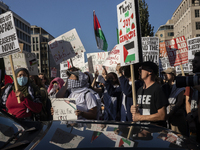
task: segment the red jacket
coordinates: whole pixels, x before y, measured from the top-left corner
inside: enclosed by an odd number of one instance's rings
[[[21,103],[18,103],[17,98],[14,91],[12,90],[9,95],[6,102],[6,106],[8,110],[8,114],[9,113],[13,115],[17,118],[24,118],[32,116],[32,112],[37,113],[39,113],[42,109],[42,103],[36,103],[24,97],[21,98]]]

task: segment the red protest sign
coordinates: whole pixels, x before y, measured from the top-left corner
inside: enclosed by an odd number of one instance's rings
[[[188,63],[188,50],[187,43],[184,36],[180,36],[182,37],[177,37],[177,38],[165,41],[166,48],[169,60],[171,66],[177,66],[183,64]]]

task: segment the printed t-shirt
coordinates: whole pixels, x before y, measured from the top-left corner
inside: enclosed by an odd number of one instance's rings
[[[149,115],[154,114],[158,112],[158,109],[163,108],[161,107],[166,106],[168,105],[168,101],[161,87],[158,83],[155,82],[155,83],[150,86],[149,88],[145,89],[142,88],[144,87],[139,88],[139,89],[137,93],[137,103],[139,106],[139,110],[141,115]],[[157,122],[152,122],[152,123],[164,126],[165,122],[166,121],[161,121]]]

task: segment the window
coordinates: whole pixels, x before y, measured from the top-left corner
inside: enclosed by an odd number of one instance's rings
[[[197,10],[199,9],[195,10],[195,16],[196,18],[199,17],[199,10]]]
[[[35,45],[33,45],[33,51],[35,51]]]
[[[163,34],[160,34],[160,37],[163,37]]]
[[[33,39],[33,43],[35,43],[35,38],[33,36],[32,41]]]
[[[38,37],[36,37],[36,43],[38,43]]]
[[[168,36],[174,36],[174,32],[168,32]]]
[[[39,53],[37,53],[37,59],[39,59]],[[39,63],[38,62],[38,64],[39,64]]]
[[[196,34],[196,37],[200,37],[200,34]]]
[[[200,30],[200,22],[196,22],[196,30]]]

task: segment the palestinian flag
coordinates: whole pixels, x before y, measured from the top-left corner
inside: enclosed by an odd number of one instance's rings
[[[132,52],[132,50],[130,49],[134,48],[134,42],[130,42],[130,43],[123,45],[123,49],[124,61],[125,63],[130,62],[135,60],[135,54],[130,52]]]
[[[133,147],[133,142],[130,141],[124,138],[121,138],[119,142],[118,148],[119,147]]]
[[[33,59],[29,61],[30,65],[31,66],[37,64],[37,60],[35,59]]]
[[[102,132],[100,132],[94,131],[92,136],[91,143],[96,139],[99,137]]]
[[[4,79],[5,80],[4,85],[5,85],[9,83],[13,83],[13,79],[12,76],[6,75],[5,74]]]
[[[97,47],[102,50],[107,51],[108,45],[105,37],[102,30],[96,15],[95,16],[95,11],[93,11],[93,15],[94,25],[94,31],[97,44]]]

